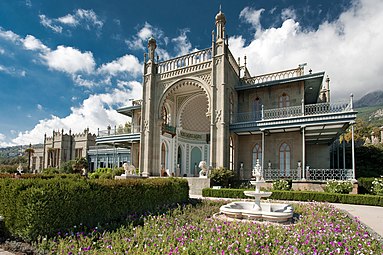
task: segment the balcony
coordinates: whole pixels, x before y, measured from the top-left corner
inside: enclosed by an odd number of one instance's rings
[[[161,79],[165,79],[170,78],[184,74],[185,74],[208,69],[211,68],[212,52],[211,48],[206,49],[195,52],[182,56],[158,63],[157,66],[157,72]]]
[[[97,144],[107,144],[130,143],[139,142],[140,138],[140,126],[120,127],[115,126],[114,128],[113,128],[109,126],[106,130],[98,130],[96,141]]]
[[[176,127],[168,125],[169,124],[163,124],[162,127],[162,134],[168,133],[169,134],[173,137],[176,135]]]
[[[353,110],[352,96],[349,103],[322,103],[312,104],[293,106],[280,108],[266,109],[262,106],[262,110],[257,112],[246,112],[238,113],[232,116],[231,119],[230,129],[238,134],[243,134],[243,135],[262,130],[283,130],[285,131],[290,128],[293,129],[299,128],[306,125],[317,126],[317,129],[324,129],[323,125],[330,126],[336,125],[338,129],[333,131],[339,132],[343,129],[347,128],[350,122],[354,121],[356,117],[356,111]]]

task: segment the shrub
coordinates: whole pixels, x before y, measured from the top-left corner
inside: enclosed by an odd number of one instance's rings
[[[95,172],[91,173],[88,175],[90,179],[114,179],[114,177],[122,174],[125,172],[123,168],[98,168]]]
[[[374,179],[373,177],[361,177],[363,178],[358,178],[358,194],[371,194],[372,190],[372,185],[373,187],[372,181],[373,183]]]
[[[351,192],[353,188],[353,184],[349,181],[341,181],[331,180],[333,181],[328,181],[325,187],[324,186],[324,191],[330,193],[334,193],[347,194]]]
[[[217,185],[225,187],[227,187],[229,186],[229,182],[234,176],[234,175],[233,171],[230,170],[225,168],[220,167],[220,168],[213,168],[209,176],[213,185]]]
[[[291,190],[291,186],[288,181],[284,179],[280,179],[280,180],[273,181],[272,186],[274,191],[275,190]]]
[[[379,195],[383,196],[383,178],[375,178],[373,182],[372,183],[372,188],[371,190],[373,194]]]
[[[357,204],[364,205],[383,206],[383,196],[369,195],[344,194],[330,193],[320,192],[298,191],[273,191],[272,196],[271,194],[270,199],[281,200],[304,201],[330,202],[334,203],[338,203]],[[214,189],[206,188],[202,190],[202,195],[205,197],[212,197],[235,198],[248,198],[243,193],[244,189]]]
[[[6,178],[0,180],[0,215],[4,216],[5,229],[14,236],[20,237],[25,240],[35,240],[40,236],[52,235],[58,231],[66,229],[81,223],[88,226],[104,225],[111,222],[123,222],[129,214],[141,214],[148,211],[156,211],[159,206],[185,202],[188,198],[188,184],[186,180],[175,178],[161,178],[121,180],[89,180],[81,178],[73,179],[69,178],[37,179],[20,179]]]

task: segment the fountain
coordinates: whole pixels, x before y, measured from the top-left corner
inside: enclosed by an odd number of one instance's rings
[[[228,204],[221,206],[220,212],[228,217],[239,219],[262,220],[277,222],[283,222],[287,221],[292,218],[293,214],[293,210],[292,206],[288,204],[266,203],[261,203],[260,201],[262,197],[267,197],[271,196],[272,192],[268,192],[260,191],[260,186],[265,182],[262,176],[261,171],[261,167],[258,158],[256,164],[252,172],[252,176],[256,179],[249,182],[255,187],[255,191],[244,191],[244,194],[249,197],[254,197],[255,201],[254,202],[238,201],[232,202]]]

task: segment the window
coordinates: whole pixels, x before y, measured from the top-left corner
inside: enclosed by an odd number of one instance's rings
[[[229,168],[230,170],[234,170],[234,149],[233,140],[230,136],[230,150],[229,154],[230,152],[229,161]]]
[[[261,146],[257,143],[254,147],[252,153],[252,167],[253,169],[256,165],[257,158],[258,160],[259,158],[259,162],[262,167],[262,150]]]
[[[280,96],[279,101],[279,106],[280,108],[289,107],[290,105],[289,97],[288,94],[284,93]]]
[[[166,161],[167,155],[167,151],[166,144],[164,143],[162,143],[161,150],[161,167],[164,169],[168,168],[167,167],[167,161],[166,163],[167,159]]]
[[[230,102],[229,106],[230,122],[231,123],[233,122],[234,106],[234,102],[233,93],[230,94],[229,104]]]
[[[288,144],[284,143],[282,143],[280,147],[279,154],[280,168],[280,172],[281,176],[286,177],[290,177],[290,154],[291,152],[290,147]]]
[[[83,157],[82,154],[82,150],[84,149],[80,148],[76,148],[75,151],[75,159],[77,159]]]
[[[260,120],[262,116],[262,102],[260,98],[258,97],[257,96],[253,103],[253,116],[255,120]]]
[[[36,169],[36,165],[37,157],[32,157],[32,170],[35,170]]]

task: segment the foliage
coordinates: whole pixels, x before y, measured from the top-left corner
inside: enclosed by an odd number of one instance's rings
[[[71,161],[67,161],[63,163],[62,162],[59,172],[61,173],[65,173],[69,174],[70,173],[74,173],[73,166],[75,164],[75,160],[69,160]]]
[[[58,174],[60,173],[59,169],[58,169],[54,167],[47,167],[49,168],[42,169],[42,173],[45,174]]]
[[[283,179],[278,179],[280,180],[273,181],[272,186],[274,191],[275,190],[291,190],[291,186],[287,180]]]
[[[15,173],[17,170],[18,164],[13,164],[15,165],[0,165],[0,173]]]
[[[171,210],[166,213],[157,215],[149,215],[143,219],[144,223],[138,226],[132,225],[125,225],[114,231],[104,231],[98,228],[90,228],[83,225],[73,227],[70,232],[58,234],[54,239],[43,240],[38,244],[41,251],[49,251],[53,254],[130,254],[134,255],[157,254],[272,254],[383,254],[383,247],[367,230],[365,226],[351,218],[345,213],[328,204],[314,203],[294,204],[294,210],[299,216],[294,225],[261,224],[254,222],[223,221],[212,217],[223,203],[205,201],[195,206],[188,205]]]
[[[213,168],[209,176],[211,180],[212,184],[212,185],[216,185],[220,186],[227,187],[229,186],[229,182],[234,176],[233,170],[232,172],[231,170],[222,167],[218,168]]]
[[[373,182],[372,183],[372,190],[371,188],[372,193],[378,195],[383,196],[383,178],[375,178]]]
[[[85,169],[85,170],[88,169],[88,163],[86,158],[84,157],[80,158],[79,158],[75,160],[73,166],[72,164],[73,172],[76,173],[82,173],[82,170]]]
[[[273,191],[272,196],[271,194],[270,199],[281,200],[304,201],[330,202],[335,203],[357,204],[364,205],[383,206],[383,196],[369,195],[344,194],[330,193],[320,192],[298,191]],[[211,197],[234,198],[248,198],[243,194],[244,189],[214,189],[206,188],[202,190],[202,195],[205,197]]]
[[[362,177],[357,179],[358,183],[358,194],[371,194],[372,188],[372,183],[374,180],[374,178],[372,177]]]
[[[1,158],[0,161],[0,165],[16,165],[18,166],[21,162],[21,164],[26,165],[28,161],[28,159],[24,156],[17,156],[19,157],[5,158]]]
[[[119,180],[89,180],[82,178],[73,179],[69,178],[61,179],[57,178],[49,179],[7,179],[0,179],[0,215],[4,216],[5,227],[13,236],[17,236],[27,240],[35,240],[40,236],[52,235],[71,226],[82,224],[93,226],[102,225],[112,222],[123,222],[128,214],[141,214],[148,211],[155,211],[159,206],[188,201],[188,184],[186,180],[175,178],[162,178]]]
[[[329,180],[331,181],[327,181],[327,183],[325,187],[324,186],[324,191],[330,193],[334,193],[347,194],[351,192],[353,188],[353,184],[349,181]]]
[[[124,169],[122,168],[99,168],[94,172],[89,174],[89,178],[92,179],[114,179],[116,175],[117,176],[121,175],[121,174],[125,173]]]
[[[362,177],[380,177],[383,173],[383,148],[380,144],[380,146],[362,146],[355,148],[355,152],[356,172],[357,178]],[[346,158],[351,158],[351,155],[347,155]]]

